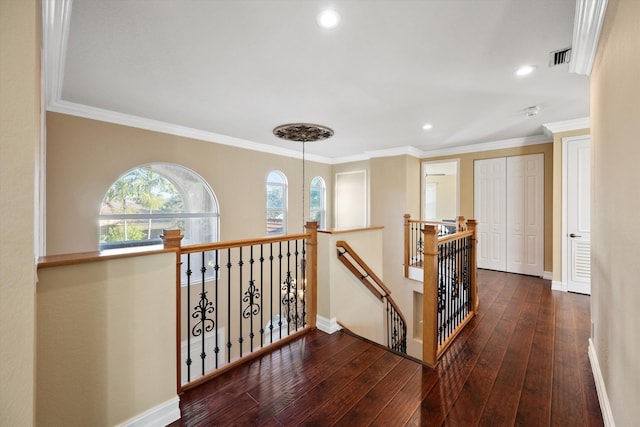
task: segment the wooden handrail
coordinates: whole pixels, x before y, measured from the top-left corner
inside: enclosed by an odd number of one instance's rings
[[[344,249],[358,264],[365,271],[367,275],[373,279],[373,280],[384,292],[387,295],[391,294],[391,292],[382,281],[369,267],[345,241],[337,241],[336,246]]]
[[[249,239],[235,240],[220,242],[189,245],[180,247],[180,252],[184,254],[189,253],[226,249],[230,248],[252,246],[271,243],[275,243],[289,241],[311,238],[311,233],[301,233],[299,234],[294,234],[278,236]]]

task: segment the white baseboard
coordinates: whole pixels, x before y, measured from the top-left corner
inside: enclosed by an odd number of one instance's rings
[[[118,427],[144,427],[165,426],[181,418],[179,403],[179,399],[177,395],[175,397],[140,414],[118,425]]]
[[[600,368],[598,359],[592,339],[589,339],[588,353],[595,383],[604,423],[605,427],[615,427],[615,425],[603,377]]]
[[[552,280],[553,278],[553,273],[548,271],[544,271],[543,274],[542,278],[545,280]]]
[[[564,283],[560,281],[554,281],[556,280],[552,281],[552,285],[551,290],[566,292],[567,290],[567,289]]]
[[[325,333],[332,334],[342,329],[342,328],[337,322],[336,318],[328,319],[322,316],[317,315],[316,324],[317,328]]]

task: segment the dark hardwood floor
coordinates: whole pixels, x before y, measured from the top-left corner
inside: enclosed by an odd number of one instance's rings
[[[180,402],[182,418],[172,426],[279,426],[283,425],[348,426],[374,425],[379,426],[476,426],[602,426],[603,422],[587,353],[590,324],[590,300],[588,296],[550,291],[550,281],[519,275],[480,270],[478,274],[479,284],[480,312],[455,341],[434,370],[343,332],[330,335],[315,330],[296,341],[226,373],[183,395]]]

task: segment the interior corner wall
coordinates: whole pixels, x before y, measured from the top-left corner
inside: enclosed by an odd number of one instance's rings
[[[288,200],[287,233],[303,233],[302,205],[302,160],[220,144],[62,114],[49,112],[47,116],[47,249],[46,255],[92,251],[98,250],[99,241],[98,216],[103,197],[110,186],[124,173],[139,166],[154,162],[168,162],[183,166],[200,175],[211,186],[218,200],[220,211],[220,240],[231,240],[265,236],[266,201],[265,188],[268,172],[279,169],[286,175],[288,183]],[[333,181],[332,166],[307,160],[305,164],[305,216],[309,214],[309,185],[314,176],[321,176],[327,185],[327,219],[330,224],[332,217]]]
[[[383,268],[384,274],[383,281],[389,287],[392,296],[400,308],[408,322],[407,329],[407,350],[410,355],[418,358],[422,358],[422,347],[414,345],[413,336],[413,292],[409,279],[404,278],[403,262],[404,252],[404,236],[403,215],[408,212],[414,218],[420,218],[420,187],[421,163],[420,159],[408,155],[371,159],[371,225],[383,226]]]
[[[0,426],[34,426],[35,396],[35,223],[35,180],[37,149],[40,139],[40,2],[36,0],[0,1],[0,49],[2,56],[0,63],[0,379]]]
[[[552,270],[544,269],[553,272],[553,281],[562,281],[562,208],[563,202],[562,197],[563,183],[562,185],[563,167],[563,160],[562,156],[563,148],[561,139],[574,136],[587,135],[590,133],[590,129],[582,129],[573,131],[555,133],[553,141],[553,184],[552,188],[553,192],[552,204],[553,208],[552,217],[553,217],[552,224],[553,233],[552,250],[553,254],[552,265]]]
[[[638,302],[640,298],[640,265],[638,261],[640,228],[638,217],[640,210],[640,198],[638,194],[640,146],[638,142],[638,120],[640,116],[640,85],[637,80],[640,75],[640,39],[638,29],[640,18],[640,3],[636,0],[609,0],[591,79],[591,94],[592,224],[592,295],[593,349],[599,362],[595,369],[601,373],[615,425],[619,427],[637,425],[640,418],[640,406],[637,399],[640,394],[640,341],[638,337]]]

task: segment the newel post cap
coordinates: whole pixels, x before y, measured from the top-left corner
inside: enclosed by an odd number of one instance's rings
[[[182,235],[180,229],[163,229],[163,234],[159,236],[162,240],[165,248],[180,248],[181,244],[181,240],[183,239],[184,235]]]

